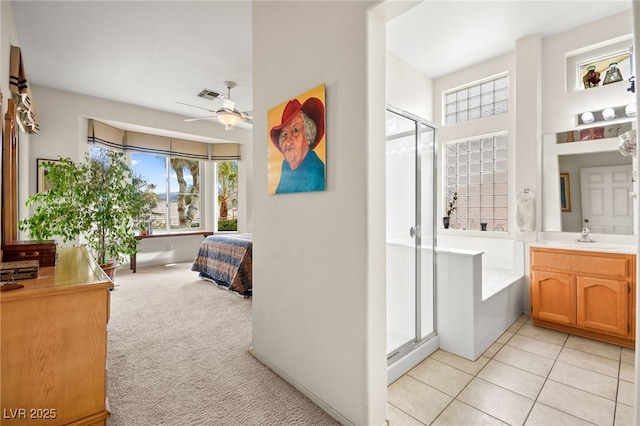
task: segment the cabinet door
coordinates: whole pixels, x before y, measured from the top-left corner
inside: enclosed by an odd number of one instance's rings
[[[610,334],[627,337],[630,333],[629,310],[630,285],[625,281],[600,278],[578,276],[577,281],[577,324],[581,327]]]
[[[537,319],[554,322],[559,324],[576,325],[576,301],[575,280],[573,275],[560,273],[541,271],[533,271],[531,279],[531,290],[532,316]]]

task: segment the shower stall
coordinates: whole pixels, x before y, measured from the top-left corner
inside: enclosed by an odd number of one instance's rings
[[[436,150],[435,126],[416,116],[389,106],[386,112],[386,205],[387,303],[387,340],[388,382],[391,383],[438,348],[438,344],[435,326],[435,254],[436,222],[435,218]]]

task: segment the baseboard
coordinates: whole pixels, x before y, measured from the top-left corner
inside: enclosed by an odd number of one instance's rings
[[[418,346],[414,348],[409,352],[401,356],[394,362],[387,367],[387,383],[389,385],[401,377],[425,359],[439,348],[439,340],[437,335],[423,342]]]
[[[267,360],[259,353],[250,347],[249,352],[253,357],[273,371],[278,375],[308,398],[326,412],[332,417],[343,425],[355,425],[351,421],[342,415],[327,403],[297,381],[282,370]]]

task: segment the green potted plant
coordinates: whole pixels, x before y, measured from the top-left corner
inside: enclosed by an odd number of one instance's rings
[[[446,216],[443,217],[443,224],[445,229],[449,228],[451,214],[456,210],[457,196],[457,192],[454,192],[452,199],[448,201],[447,207]]]
[[[140,177],[135,175],[126,162],[124,153],[106,150],[102,150],[98,155],[91,157],[87,154],[84,162],[74,164],[69,158],[62,158],[57,162],[44,162],[41,166],[47,169],[47,179],[50,189],[36,194],[28,198],[26,202],[27,207],[35,206],[34,214],[20,222],[20,229],[29,233],[30,238],[39,239],[48,239],[57,236],[65,243],[71,241],[77,242],[82,238],[102,268],[109,274],[109,270],[114,270],[120,260],[137,252],[137,242],[134,231],[136,223],[147,222],[156,203],[155,194],[150,190],[154,187]]]

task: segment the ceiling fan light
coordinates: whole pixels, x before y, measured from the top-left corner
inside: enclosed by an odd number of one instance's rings
[[[232,112],[221,112],[217,114],[217,117],[221,123],[225,125],[225,131],[230,129],[241,121],[242,117],[238,113]]]

